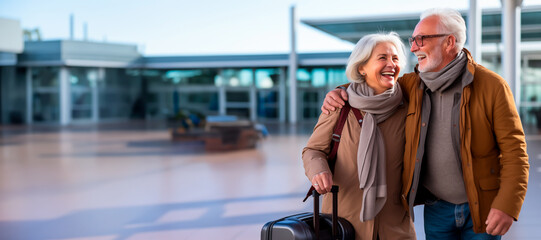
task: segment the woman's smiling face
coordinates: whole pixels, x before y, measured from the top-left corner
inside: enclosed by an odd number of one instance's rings
[[[398,53],[396,48],[391,42],[381,42],[376,45],[367,63],[359,68],[359,72],[363,75],[366,74],[365,79],[369,87],[370,87],[374,90],[375,94],[379,94],[393,87],[398,77],[400,70]]]

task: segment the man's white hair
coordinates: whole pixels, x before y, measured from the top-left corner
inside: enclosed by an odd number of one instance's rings
[[[463,48],[466,41],[466,27],[465,22],[461,14],[456,10],[448,8],[435,8],[426,10],[421,14],[420,19],[422,20],[425,18],[432,16],[437,16],[439,19],[439,26],[441,33],[450,33],[454,35],[456,39],[456,49],[460,52]]]

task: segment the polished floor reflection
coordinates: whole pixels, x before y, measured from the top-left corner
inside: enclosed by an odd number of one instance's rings
[[[202,143],[171,143],[168,130],[159,126],[144,124],[121,124],[123,125],[78,126],[62,128],[52,127],[28,127],[4,126],[0,128],[0,239],[84,239],[95,240],[130,239],[244,239],[248,240],[259,239],[261,226],[266,222],[283,216],[303,211],[311,211],[311,204],[300,202],[309,184],[305,177],[300,158],[301,150],[308,138],[312,124],[293,126],[268,125],[271,135],[260,143],[256,149],[218,153],[205,153]],[[520,219],[503,239],[520,239],[528,240],[541,239],[541,184],[541,136],[535,132],[528,136],[528,148],[531,164],[529,189]],[[424,239],[421,220],[416,223],[419,239]]]

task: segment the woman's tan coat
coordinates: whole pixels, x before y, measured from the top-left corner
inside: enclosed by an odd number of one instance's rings
[[[403,165],[404,141],[405,143],[404,130],[405,118],[407,113],[406,104],[402,104],[394,115],[378,125],[384,138],[386,153],[386,174],[388,194],[384,207],[374,220],[360,222],[360,211],[363,191],[359,187],[359,180],[357,172],[357,152],[361,128],[358,123],[352,111],[350,111],[342,133],[341,140],[337,154],[337,160],[333,177],[333,184],[339,185],[338,206],[338,215],[348,220],[355,228],[357,240],[376,239],[377,234],[381,240],[390,239],[394,240],[403,239],[415,239],[415,232],[413,222],[400,202],[401,188],[402,184],[401,177]],[[333,111],[329,115],[321,114],[307,145],[303,150],[302,157],[306,175],[310,181],[318,173],[325,171],[330,171],[326,159],[330,151],[331,138],[334,127],[338,121],[340,111]],[[332,194],[325,194],[323,198],[322,213],[332,213]]]

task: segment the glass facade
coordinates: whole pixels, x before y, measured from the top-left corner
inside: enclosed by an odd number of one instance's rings
[[[347,83],[348,81],[345,75],[345,67],[311,67],[309,68],[299,68],[297,72],[298,102],[298,114],[300,114],[299,119],[304,120],[314,120],[318,118],[321,112],[320,108],[327,92],[333,89],[337,86]]]
[[[280,83],[280,70],[277,68],[270,68],[268,69],[255,69],[255,84],[258,89],[273,89],[278,87]]]
[[[142,77],[148,91],[145,103],[147,107],[147,117],[158,119],[174,118],[188,114],[209,115],[217,115],[221,114],[234,115],[242,119],[277,120],[279,116],[279,104],[280,68],[227,68],[225,69],[196,69],[142,70]]]
[[[191,113],[201,116],[214,115],[234,115],[240,118],[258,121],[285,121],[289,104],[287,67],[172,69],[143,69],[80,67],[0,67],[0,105],[1,119],[3,123],[61,123],[61,101],[63,82],[67,82],[69,117],[68,122],[80,122],[137,119],[175,119]],[[348,81],[345,75],[345,66],[300,66],[297,71],[297,120],[302,121],[315,121],[319,117],[321,104],[327,92]],[[519,111],[524,124],[537,125],[541,128],[541,58],[537,55],[523,56],[522,76]],[[500,57],[485,56],[481,63],[501,75]],[[63,70],[68,74],[62,75]]]
[[[219,85],[224,87],[225,101],[225,109],[222,110],[228,115],[234,115],[242,119],[250,119],[252,114],[251,103],[255,101],[254,91],[255,93],[254,76],[254,69],[222,69],[220,76],[220,81]]]
[[[254,73],[252,69],[224,69],[220,75],[220,81],[217,82],[216,85],[221,85],[231,87],[249,87],[253,86]]]
[[[524,124],[535,125],[539,128],[541,128],[541,57],[536,58],[530,58],[525,61],[523,66],[522,73],[522,79],[520,99],[521,102],[520,109],[521,118]]]
[[[60,73],[59,75],[60,68],[56,67],[34,67],[30,68],[31,78],[32,105],[31,107],[32,111],[32,122],[41,123],[54,123],[59,122],[60,118]]]
[[[4,67],[0,67],[0,121],[4,123],[21,124],[25,122],[27,117],[27,97],[26,90],[27,86],[26,77],[26,69],[12,66],[6,66]]]
[[[276,68],[271,68],[267,69],[255,69],[255,85],[257,89],[257,119],[270,119],[275,120],[279,118],[279,104],[280,94],[287,94],[280,91],[280,84],[282,84],[280,80],[281,76],[280,69]]]
[[[144,102],[145,88],[142,81],[141,75],[141,71],[136,69],[122,69],[110,68],[104,70],[105,76],[102,78],[98,78],[98,85],[99,119],[107,119],[111,120],[116,119],[123,119],[130,118],[141,119],[145,117],[145,106]]]
[[[71,117],[73,121],[82,120],[91,120],[96,113],[92,111],[95,103],[96,99],[95,93],[97,90],[98,79],[99,73],[97,68],[68,68],[69,75],[68,78],[69,79],[71,96],[70,95],[71,106]]]
[[[174,118],[181,114],[194,113],[207,115],[212,114],[217,114],[218,110],[218,94],[219,90],[217,83],[219,80],[219,73],[217,69],[167,70],[148,70],[142,70],[142,77],[145,87],[141,89],[146,89],[146,116],[151,119],[159,119]]]
[[[208,115],[234,115],[242,119],[261,121],[285,121],[287,101],[287,68],[235,68],[213,69],[135,69],[67,67],[70,97],[70,120],[76,122],[124,119],[174,119],[187,114]],[[344,67],[333,67],[320,66],[298,68],[297,76],[298,86],[298,120],[314,121],[318,118],[322,101],[326,93],[339,85],[347,83]],[[60,68],[44,67],[42,68],[31,68],[31,78],[33,122],[60,122]],[[25,69],[21,70],[19,83],[24,83]],[[20,112],[15,118],[24,118],[24,112]],[[26,88],[24,84],[19,87],[24,92]],[[25,96],[19,100],[24,105]]]

